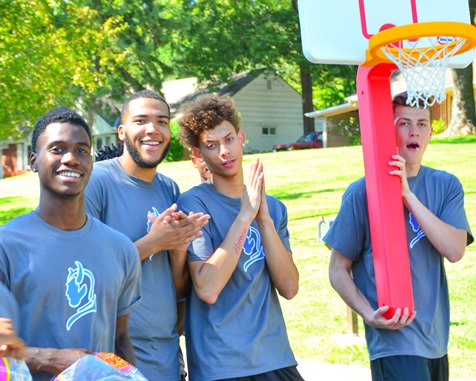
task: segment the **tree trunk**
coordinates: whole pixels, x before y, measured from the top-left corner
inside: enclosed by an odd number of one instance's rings
[[[301,65],[300,70],[300,74],[302,90],[303,118],[304,136],[311,132],[315,131],[315,119],[307,117],[303,114],[314,111],[314,108],[312,100],[313,99],[312,88],[312,77],[309,71],[305,69],[305,65]]]
[[[307,68],[306,64],[300,64],[300,76],[302,92],[303,128],[304,136],[311,132],[315,131],[315,119],[307,117],[303,114],[314,111],[313,101],[313,94],[312,87],[313,83],[311,73]],[[298,0],[291,0],[292,8],[293,6],[294,11],[298,13]]]
[[[476,125],[475,100],[473,86],[473,63],[463,69],[452,69],[452,73],[454,85],[454,94],[452,106],[452,116],[451,121],[447,129],[443,134],[445,136],[452,136],[476,134]],[[469,0],[470,18],[471,22],[474,22],[476,2],[475,0]]]
[[[455,136],[475,134],[476,132],[476,123],[475,102],[473,86],[473,64],[470,64],[469,66],[463,69],[451,69],[452,73],[454,85],[454,93],[452,105],[452,114],[451,121],[447,129],[443,134],[445,136]]]

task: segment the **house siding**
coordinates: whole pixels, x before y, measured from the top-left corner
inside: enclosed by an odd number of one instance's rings
[[[255,79],[233,96],[236,106],[242,117],[242,126],[248,141],[244,151],[251,152],[271,151],[275,144],[290,142],[295,141],[303,135],[303,117],[301,95],[283,80],[278,76],[262,73]],[[263,127],[275,128],[276,135],[263,135]]]
[[[20,144],[8,144],[8,146],[1,151],[1,163],[2,169],[0,172],[0,178],[15,176],[19,175],[27,171],[27,164],[25,163],[26,149],[27,148],[26,144],[18,143]]]

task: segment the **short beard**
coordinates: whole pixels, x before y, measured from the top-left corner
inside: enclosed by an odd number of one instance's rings
[[[167,155],[170,148],[170,141],[165,147],[162,156],[158,160],[152,161],[148,161],[143,159],[143,158],[130,139],[126,133],[125,135],[125,139],[124,143],[127,150],[132,159],[139,167],[144,168],[155,168],[164,160]]]

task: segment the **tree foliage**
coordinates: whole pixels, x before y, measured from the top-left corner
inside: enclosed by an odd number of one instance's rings
[[[267,67],[273,69],[296,88],[301,91],[301,70],[309,72],[313,78],[315,103],[318,108],[326,107],[341,101],[355,90],[356,67],[333,65],[318,65],[308,62],[303,55],[300,36],[298,15],[291,0],[218,0],[214,1],[198,0],[184,0],[183,23],[185,27],[176,45],[178,53],[177,61],[182,73],[191,76],[196,76],[205,83],[219,84],[230,80],[232,74],[242,71],[262,67]]]
[[[300,91],[303,81],[303,73],[313,78],[315,105],[320,108],[339,102],[354,89],[355,69],[343,66],[313,65],[303,57],[300,39],[298,14],[293,6],[294,0],[107,0],[0,0],[0,87],[4,95],[0,112],[0,139],[27,137],[36,119],[53,107],[64,105],[88,111],[87,118],[91,123],[97,110],[111,108],[110,114],[117,114],[116,104],[120,104],[129,93],[145,88],[160,90],[163,80],[195,75],[206,84],[226,83],[236,72],[263,67],[271,68]]]

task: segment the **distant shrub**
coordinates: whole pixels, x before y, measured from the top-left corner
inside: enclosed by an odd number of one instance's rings
[[[442,118],[440,118],[440,119],[432,121],[433,133],[435,135],[441,134],[443,132],[447,129],[447,126]]]

